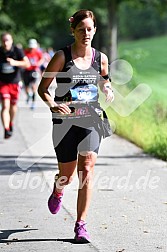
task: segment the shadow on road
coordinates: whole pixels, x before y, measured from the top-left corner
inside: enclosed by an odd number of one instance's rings
[[[31,166],[29,168],[25,169],[20,168],[17,164],[17,160],[18,156],[14,155],[0,155],[0,175],[10,175],[14,173],[14,172],[21,171],[26,173],[29,170],[33,171],[31,172],[36,172],[40,170],[49,170],[47,171],[55,170],[57,167],[57,160],[53,161],[53,157],[47,156],[49,157],[45,157],[45,161],[43,163],[41,158],[41,162],[35,163]],[[32,163],[32,160],[37,158],[39,157],[34,157],[32,158],[30,155],[29,157],[25,156],[26,157],[22,157],[22,164],[24,168],[24,163],[26,166],[29,162]],[[50,160],[50,162],[47,162],[46,160]]]
[[[11,239],[8,239],[10,235],[15,234],[13,233],[17,233],[29,231],[37,230],[39,229],[15,229],[11,230],[0,230],[0,243],[13,243],[36,242],[49,242],[51,241],[56,242],[54,241],[69,243],[74,244],[78,244],[79,242],[78,243],[75,239],[65,238],[59,239],[49,238],[45,239],[47,238],[33,239],[19,239],[15,238]],[[85,243],[90,243],[88,242],[82,242],[82,244]]]

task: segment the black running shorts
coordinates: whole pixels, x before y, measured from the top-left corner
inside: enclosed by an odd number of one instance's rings
[[[24,72],[23,70],[23,75],[24,85],[27,87],[33,83],[36,84],[38,82],[39,74],[37,71],[33,70],[29,71],[25,70]]]
[[[86,152],[88,151],[92,151],[98,154],[98,152],[101,140],[101,137],[96,126],[92,121],[90,118],[84,118],[80,119],[64,119],[66,120],[58,119],[54,119],[53,122],[53,135],[52,133],[54,147],[58,161],[63,163],[70,162],[78,159],[77,158],[78,153]]]

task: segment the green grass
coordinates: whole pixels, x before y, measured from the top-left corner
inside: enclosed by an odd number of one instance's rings
[[[140,83],[145,83],[151,88],[152,92],[149,98],[132,113],[126,117],[122,117],[112,109],[107,110],[109,117],[116,123],[116,133],[126,138],[141,147],[144,151],[164,160],[167,160],[167,36],[162,36],[162,37],[138,40],[137,41],[121,42],[119,44],[119,58],[126,60],[130,63],[133,68],[134,72],[132,79],[126,84],[122,86],[113,83],[113,85],[124,97]]]

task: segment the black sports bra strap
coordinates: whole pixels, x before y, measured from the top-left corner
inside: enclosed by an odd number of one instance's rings
[[[65,55],[65,66],[66,64],[66,63],[72,60],[71,52],[71,48],[72,47],[68,46],[63,48],[62,49]]]
[[[95,54],[94,61],[92,65],[92,67],[94,67],[96,71],[99,71],[97,72],[101,73],[101,55],[100,51],[99,51],[95,49]]]

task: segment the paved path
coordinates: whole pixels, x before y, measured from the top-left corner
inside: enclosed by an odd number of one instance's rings
[[[37,251],[62,252],[73,252],[77,251],[84,252],[150,252],[167,251],[167,196],[166,192],[167,186],[167,163],[144,154],[141,149],[114,134],[109,138],[103,140],[96,166],[93,191],[93,197],[90,209],[87,217],[88,229],[91,235],[92,243],[83,245],[75,244],[73,240],[74,235],[73,231],[76,213],[77,178],[74,179],[73,183],[66,188],[63,203],[63,207],[57,215],[51,215],[47,208],[47,200],[52,189],[53,177],[57,170],[57,161],[52,147],[51,136],[51,122],[47,107],[43,106],[43,103],[39,101],[36,108],[33,112],[25,102],[25,97],[23,93],[20,100],[14,135],[11,139],[3,140],[3,131],[0,131],[0,228],[0,251],[7,252]]]

